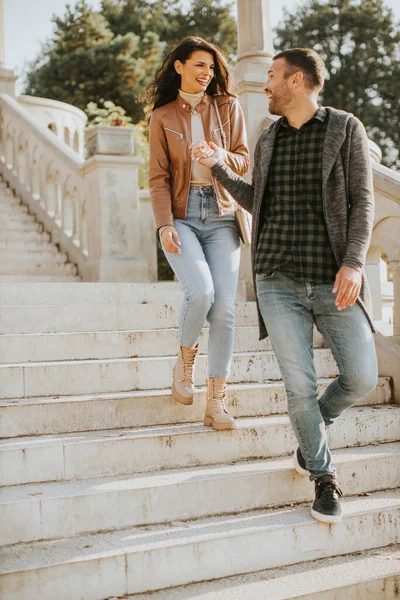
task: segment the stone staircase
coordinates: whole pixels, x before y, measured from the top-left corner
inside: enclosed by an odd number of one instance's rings
[[[194,407],[185,407],[171,399],[169,388],[177,341],[177,326],[181,295],[178,284],[0,283],[0,585],[0,597],[9,600],[104,600],[112,598],[157,599],[242,600],[303,598],[309,600],[394,599],[399,589],[400,497],[400,408],[392,403],[391,379],[380,377],[378,388],[328,431],[344,496],[344,522],[329,526],[315,522],[308,513],[314,486],[292,470],[290,457],[296,444],[287,416],[284,390],[269,340],[259,344],[255,303],[236,304],[236,342],[229,388],[229,409],[237,419],[238,430],[218,433],[202,426],[205,402],[207,328],[202,331]],[[314,342],[318,376],[322,390],[338,370],[320,335],[315,331]]]
[[[14,195],[4,182],[0,179],[0,281],[73,281],[78,280],[76,266],[68,262],[67,255],[58,251],[57,247],[51,243],[49,234],[43,231],[43,226],[35,220],[34,215],[29,214],[27,205],[22,204],[20,199]]]

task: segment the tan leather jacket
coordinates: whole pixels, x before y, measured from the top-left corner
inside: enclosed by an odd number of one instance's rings
[[[152,112],[150,123],[150,147],[149,188],[157,227],[173,224],[173,218],[185,218],[191,178],[191,154],[189,149],[191,142],[191,118],[190,107],[179,94],[176,99]],[[248,170],[249,158],[243,114],[238,99],[220,94],[217,99],[222,125],[227,137],[227,148],[225,162],[237,175],[244,175]],[[211,141],[222,147],[222,141],[216,113],[211,99],[206,93],[196,109],[200,111],[207,143]],[[234,208],[234,200],[221,184],[213,177],[220,215],[230,214]]]

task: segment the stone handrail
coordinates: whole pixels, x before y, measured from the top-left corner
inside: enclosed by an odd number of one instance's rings
[[[156,239],[151,207],[147,197],[139,198],[138,171],[143,159],[129,155],[108,155],[96,154],[85,160],[60,139],[36,116],[7,94],[0,94],[0,168],[11,187],[50,234],[52,242],[58,245],[63,252],[68,254],[69,261],[77,264],[79,274],[84,281],[146,281],[156,279]],[[145,241],[152,247],[150,251]]]
[[[375,218],[371,241],[367,257],[367,271],[372,293],[374,319],[379,330],[385,334],[389,333],[400,339],[400,214],[400,174],[378,163],[372,162],[374,185],[375,207]],[[388,264],[392,272],[393,282],[382,281],[381,270],[381,257],[383,253],[386,255]],[[385,304],[393,306],[393,325],[389,328],[383,317],[382,308]]]
[[[18,103],[32,115],[37,123],[52,131],[62,141],[77,152],[81,158],[85,158],[85,129],[88,119],[85,113],[78,108],[69,104],[51,99],[22,95],[17,98]]]
[[[1,123],[0,154],[1,168],[6,171],[5,175],[11,186],[24,201],[51,235],[53,242],[59,243],[63,250],[69,254],[69,259],[76,264],[81,272],[88,257],[88,240],[84,185],[82,170],[84,160],[75,152],[58,139],[50,130],[38,124],[36,119],[15,100],[6,94],[0,94]]]

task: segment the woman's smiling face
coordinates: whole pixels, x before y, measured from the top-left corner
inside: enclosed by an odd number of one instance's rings
[[[181,61],[177,60],[174,65],[177,72],[181,77],[181,82],[180,89],[184,92],[195,94],[205,91],[213,78],[215,69],[214,58],[212,54],[206,51],[199,50],[192,53],[190,57],[183,63]]]

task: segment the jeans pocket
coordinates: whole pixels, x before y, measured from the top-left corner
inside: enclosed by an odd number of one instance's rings
[[[269,279],[273,279],[273,278],[275,275],[276,271],[267,271],[266,273],[258,274],[256,274],[256,283]]]

